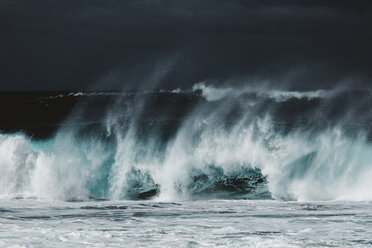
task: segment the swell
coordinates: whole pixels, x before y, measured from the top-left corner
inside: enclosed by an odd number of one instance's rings
[[[4,134],[0,136],[0,181],[1,185],[0,194],[5,197],[24,196],[70,200],[156,198],[162,200],[210,198],[286,199],[295,200],[372,200],[372,194],[369,190],[372,172],[371,161],[371,137],[372,100],[368,91],[342,89],[327,91],[302,92],[255,89],[218,88],[199,84],[190,91],[168,91],[119,93],[107,92],[60,94],[38,98],[38,104],[47,102],[52,113],[54,102],[60,118],[44,117],[45,122],[57,124],[56,130],[46,135],[38,135],[26,129],[26,133]],[[29,123],[37,122],[40,115],[28,119]],[[73,107],[62,103],[74,101]],[[73,113],[65,114],[73,109]]]

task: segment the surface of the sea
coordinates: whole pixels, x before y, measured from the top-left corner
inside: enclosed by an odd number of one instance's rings
[[[32,199],[12,199],[0,201],[0,247],[145,247],[365,247],[372,246],[372,203],[364,202],[287,202],[272,200],[205,200],[170,202],[144,201],[65,202],[61,201],[43,201]]]

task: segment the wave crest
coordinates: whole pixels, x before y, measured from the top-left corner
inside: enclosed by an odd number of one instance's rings
[[[86,102],[68,119],[69,126],[63,126],[55,136],[47,140],[35,141],[22,134],[0,135],[0,196],[7,197],[27,196],[68,200],[111,199],[147,199],[153,197],[162,200],[205,198],[237,198],[301,200],[372,200],[372,194],[369,190],[371,184],[369,179],[372,175],[370,134],[368,124],[372,116],[370,112],[371,101],[368,92],[321,91],[305,92],[246,91],[232,88],[223,90],[200,84],[194,87],[206,100],[200,99],[198,92],[171,92],[124,95],[117,97],[97,115],[98,121],[81,125],[94,108],[95,103]]]

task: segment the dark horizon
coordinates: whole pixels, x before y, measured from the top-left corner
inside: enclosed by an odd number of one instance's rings
[[[92,1],[80,0],[75,1],[39,0],[30,2],[25,0],[0,0],[0,59],[1,91],[120,90],[163,89],[189,89],[196,83],[203,81],[217,85],[258,85],[264,82],[273,87],[304,90],[333,88],[340,84],[360,88],[370,88],[371,82],[372,55],[371,2],[366,0],[355,1],[337,0],[306,0],[226,1],[222,0],[190,1],[145,0],[141,1],[96,0]]]

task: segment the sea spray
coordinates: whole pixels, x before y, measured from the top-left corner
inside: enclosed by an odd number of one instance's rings
[[[372,174],[370,133],[369,124],[372,117],[370,93],[363,91],[349,91],[342,89],[308,92],[281,91],[271,90],[263,94],[261,89],[250,89],[218,88],[199,83],[190,91],[173,91],[118,93],[94,93],[65,96],[81,98],[78,106],[55,135],[40,141],[21,133],[0,135],[1,197],[31,197],[78,201],[93,199],[142,199],[155,198],[161,200],[223,198],[245,199],[320,200],[372,200],[369,178]],[[58,96],[57,100],[63,100],[64,96]]]

